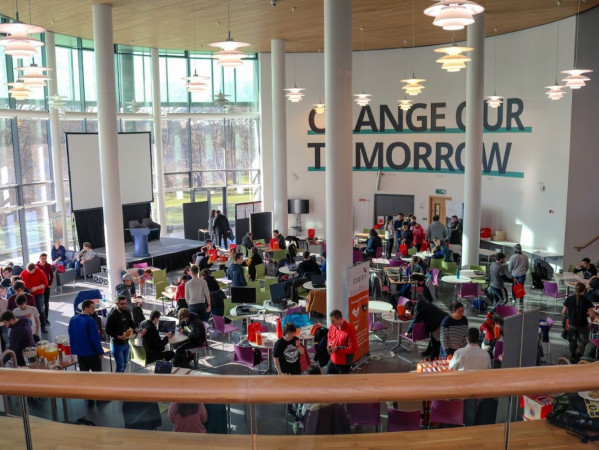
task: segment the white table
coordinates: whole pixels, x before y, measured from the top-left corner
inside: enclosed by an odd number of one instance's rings
[[[281,308],[273,304],[272,305],[272,300],[265,300],[263,304],[263,306],[267,312],[276,314],[281,317],[289,308],[292,308],[298,306],[297,303],[288,300],[286,306],[283,308]]]
[[[274,373],[272,362],[272,354],[274,347],[275,343],[278,339],[275,332],[263,332],[262,335],[262,346],[248,340],[249,344],[253,347],[267,350],[268,368],[263,374]]]
[[[390,312],[382,315],[382,319],[389,322],[398,324],[398,334],[397,343],[391,350],[392,353],[396,348],[398,351],[398,353],[403,349],[408,352],[412,352],[410,348],[402,346],[403,328],[404,324],[409,324],[412,320],[403,320],[399,319],[394,311]],[[413,363],[409,359],[405,358],[398,354],[398,357],[410,363]]]
[[[460,270],[460,280],[464,277],[471,278],[485,278],[486,274],[484,273],[480,275],[475,273],[475,270],[471,270],[463,269],[465,270]]]
[[[458,292],[457,287],[459,284],[463,284],[472,282],[472,278],[464,276],[460,276],[460,278],[457,278],[457,276],[442,276],[442,281],[450,284],[454,284],[455,286],[455,295],[456,301],[458,298]]]
[[[168,344],[172,346],[173,345],[179,344],[188,340],[189,340],[189,337],[184,334],[177,331],[168,339]]]
[[[433,253],[428,251],[423,251],[425,252],[418,252],[414,255],[419,257],[422,259],[429,258],[433,256],[434,255]]]
[[[393,311],[393,307],[394,306],[389,303],[381,301],[380,301],[373,300],[368,302],[369,313],[376,314],[380,314],[388,312]]]
[[[484,256],[487,258],[487,262],[490,262],[490,258],[496,255],[497,253],[496,251],[487,249],[479,248],[479,254],[480,256]]]
[[[297,271],[292,270],[288,267],[290,266],[284,266],[280,268],[279,267],[279,271],[284,274],[287,275],[291,276],[295,276],[297,275]]]
[[[378,266],[389,266],[390,264],[390,260],[385,258],[373,258],[372,260],[371,258],[371,263],[374,264]]]
[[[98,312],[103,311],[109,309],[113,306],[113,304],[99,300],[92,300],[94,303],[95,311]],[[77,305],[77,309],[82,312],[81,306],[83,302],[82,302]]]
[[[222,277],[220,278],[216,278],[216,281],[223,284],[227,285],[232,284],[232,280],[226,277]]]
[[[313,286],[311,281],[308,281],[302,285],[305,289],[309,290],[322,291],[326,291],[326,286],[317,288]]]

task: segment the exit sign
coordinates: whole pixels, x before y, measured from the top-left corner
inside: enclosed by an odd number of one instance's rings
[[[436,189],[436,194],[440,195],[444,195],[446,194],[446,190],[444,189]]]

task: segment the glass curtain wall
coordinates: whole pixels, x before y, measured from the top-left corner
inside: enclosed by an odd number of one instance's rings
[[[241,69],[223,70],[206,54],[161,49],[159,56],[161,84],[163,160],[158,166],[164,171],[165,197],[167,216],[166,233],[176,236],[183,235],[182,203],[207,199],[206,190],[215,189],[220,194],[211,196],[223,208],[228,209],[230,219],[234,219],[234,203],[261,200],[258,95],[258,67],[256,55],[246,58]],[[65,132],[97,132],[96,110],[95,67],[92,41],[56,34],[56,71],[51,74],[57,78],[58,94],[67,100],[60,117],[60,140],[63,166],[61,174],[53,174],[47,98],[47,88],[35,91],[30,99],[16,101],[9,97],[6,83],[14,81],[17,75],[16,68],[33,64],[46,65],[44,50],[34,58],[15,59],[0,53],[0,109],[17,110],[0,118],[0,264],[36,262],[40,252],[49,250],[52,242],[52,218],[56,211],[53,185],[54,181],[63,182],[67,215],[67,223],[71,225],[70,198]],[[153,146],[151,50],[147,48],[115,45],[115,72],[117,92],[118,127],[121,132],[152,132]],[[195,72],[209,77],[206,93],[189,95],[185,87],[183,78]],[[65,247],[74,248],[73,226],[68,226]],[[215,95],[224,94],[228,104],[214,103]]]

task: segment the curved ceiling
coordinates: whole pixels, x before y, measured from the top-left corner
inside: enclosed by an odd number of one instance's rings
[[[68,35],[92,39],[92,2],[113,4],[114,42],[120,44],[182,50],[213,51],[206,43],[225,40],[227,33],[227,1],[220,0],[34,0],[29,3],[23,0],[18,3],[21,21],[44,26],[49,30]],[[323,0],[276,0],[277,6],[271,6],[271,0],[230,0],[230,20],[231,34],[234,39],[251,43],[247,50],[251,52],[270,52],[270,39],[288,40],[287,51],[293,51],[293,31],[295,27],[295,47],[297,52],[313,52],[324,48]],[[432,18],[424,15],[423,10],[434,2],[427,0],[353,0],[353,50],[361,50],[361,36],[360,27],[364,28],[364,50],[412,46],[412,6],[415,5],[415,23],[414,42],[417,47],[451,42],[451,33],[432,25]],[[579,3],[575,0],[479,0],[486,10],[486,36],[511,32],[547,23],[576,14]],[[15,17],[15,0],[0,0],[0,13],[10,17]],[[599,0],[586,0],[579,5],[582,11],[599,5]],[[456,41],[465,40],[466,31],[456,32]],[[296,8],[295,14],[290,10]]]

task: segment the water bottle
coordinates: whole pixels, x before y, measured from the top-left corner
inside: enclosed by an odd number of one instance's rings
[[[460,270],[458,267],[456,274],[457,279],[460,279]]]
[[[103,304],[104,303],[108,302],[107,301],[105,293],[102,297]]]
[[[284,263],[285,268],[286,267],[288,266],[288,262],[286,260]]]

